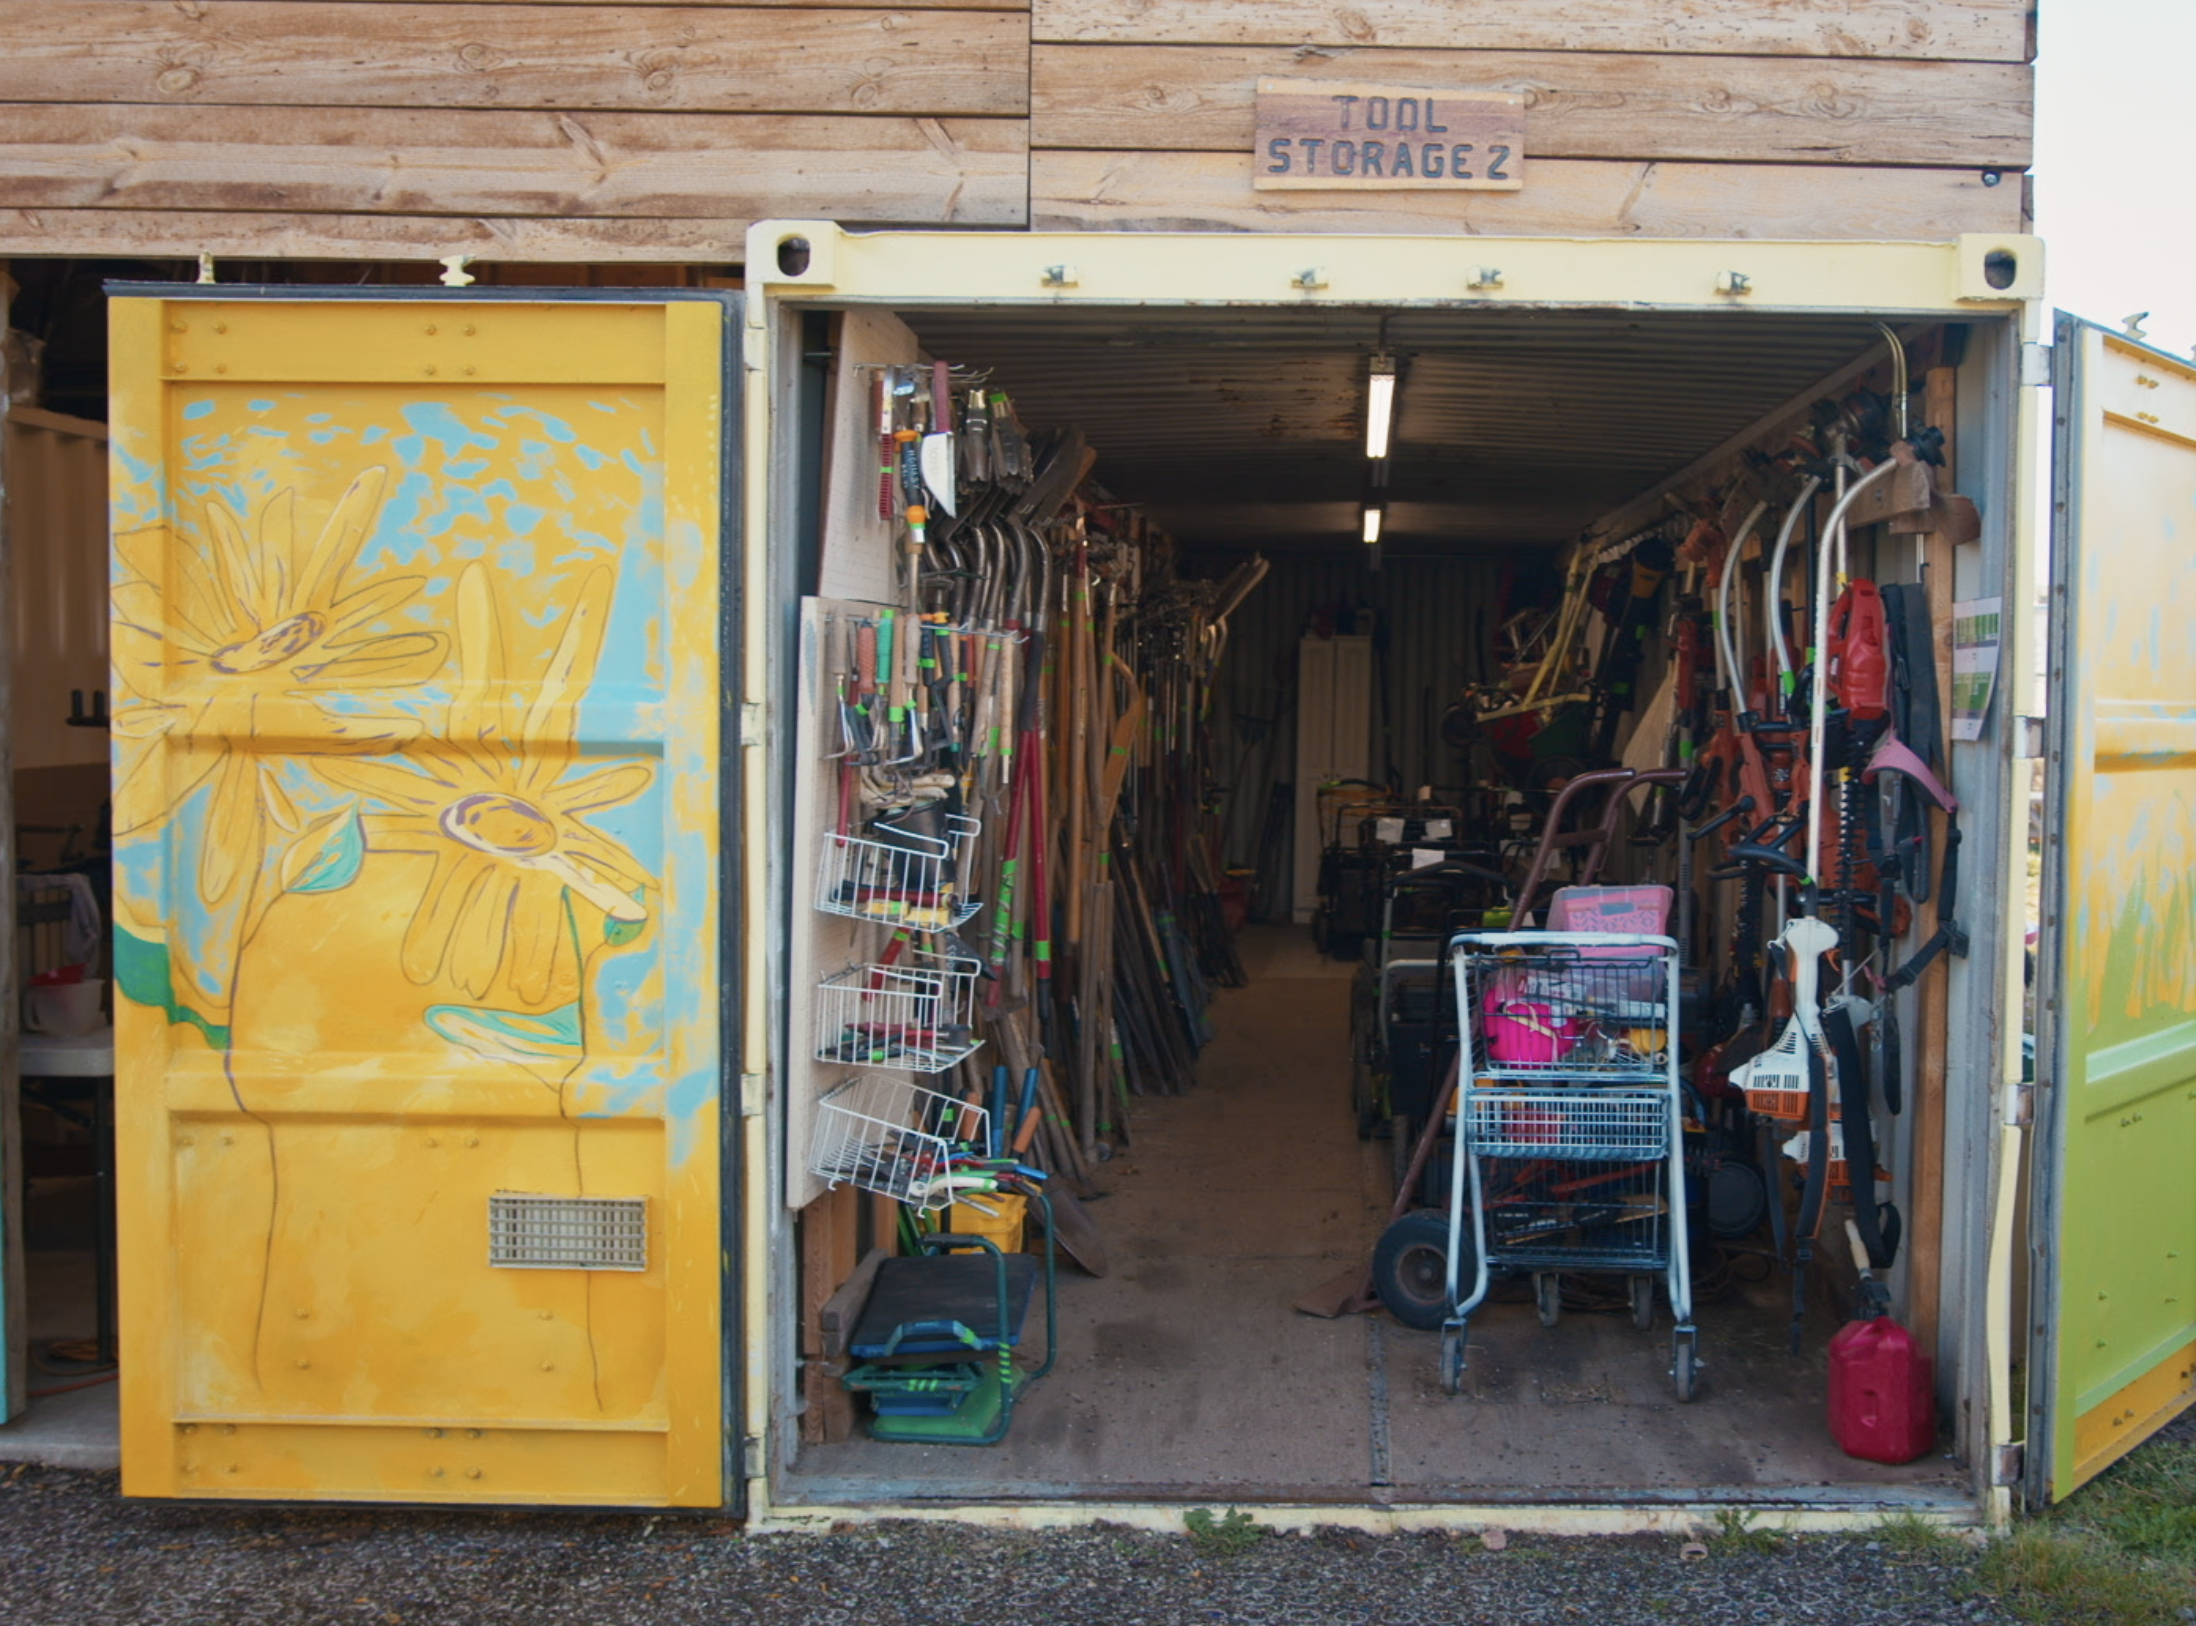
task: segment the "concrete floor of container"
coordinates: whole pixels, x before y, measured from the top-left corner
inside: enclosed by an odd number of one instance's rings
[[[34,1232],[26,1252],[26,1333],[33,1360],[28,1386],[32,1396],[24,1412],[0,1428],[0,1463],[29,1462],[76,1468],[113,1468],[120,1465],[118,1386],[111,1373],[78,1372],[66,1363],[45,1371],[37,1362],[54,1340],[89,1340],[96,1327],[93,1254],[77,1245],[83,1226],[72,1225],[58,1238],[41,1238]],[[80,1190],[63,1193],[61,1200],[25,1205],[35,1225],[39,1208],[80,1210],[94,1198],[87,1180]]]
[[[1439,1334],[1408,1330],[1383,1313],[1325,1321],[1294,1312],[1293,1299],[1370,1253],[1392,1192],[1387,1143],[1356,1139],[1346,1098],[1348,966],[1316,957],[1302,928],[1251,927],[1238,939],[1250,986],[1221,994],[1211,1011],[1216,1033],[1189,1094],[1136,1102],[1132,1146],[1103,1168],[1104,1197],[1090,1204],[1113,1266],[1104,1280],[1061,1267],[1059,1365],[1020,1400],[1009,1437],[985,1450],[855,1440],[804,1449],[778,1495],[788,1504],[851,1505],[887,1500],[1170,1499],[1337,1503],[1732,1502],[1936,1507],[1965,1500],[1966,1474],[1941,1456],[1894,1469],[1846,1458],[1824,1429],[1825,1346],[1835,1323],[1820,1311],[1801,1358],[1785,1353],[1790,1279],[1780,1271],[1749,1287],[1698,1285],[1702,1391],[1686,1406],[1671,1394],[1669,1310],[1644,1334],[1620,1314],[1570,1313],[1545,1330],[1528,1302],[1494,1303],[1473,1318],[1463,1395],[1444,1396],[1435,1376]]]

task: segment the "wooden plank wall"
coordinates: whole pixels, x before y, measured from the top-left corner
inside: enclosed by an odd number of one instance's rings
[[[0,253],[424,259],[462,251],[495,260],[731,262],[754,218],[817,215],[860,225],[1931,239],[2027,224],[2033,0],[905,0],[888,8],[836,0],[612,4],[563,0],[0,0]],[[1528,97],[1526,186],[1517,193],[1255,192],[1251,186],[1252,87],[1260,76],[1510,88]]]
[[[1567,235],[1940,239],[1961,231],[2023,229],[2031,142],[2032,0],[1682,0],[1503,0],[1499,5],[1398,0],[1032,0],[1032,224],[1042,229],[1207,229]],[[1525,186],[1518,192],[1255,192],[1251,185],[1252,92],[1259,77],[1512,89],[1527,97]]]
[[[772,215],[821,216],[859,224],[1018,226],[1027,223],[1027,0],[902,0],[889,8],[773,0],[731,4],[596,4],[525,0],[0,0],[0,253],[420,258],[467,252],[497,259],[738,261],[747,224]]]

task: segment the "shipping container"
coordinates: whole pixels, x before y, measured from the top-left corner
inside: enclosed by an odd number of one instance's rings
[[[0,1098],[0,1395],[21,1411],[29,1357],[111,1371],[118,1301],[124,1494],[195,1499],[730,1509],[759,1529],[888,1516],[1178,1526],[1185,1508],[1234,1504],[1275,1525],[1679,1529],[1739,1507],[1794,1528],[1990,1522],[2064,1496],[2196,1401],[2196,1061],[2190,1058],[2190,647],[2183,520],[2196,489],[2196,371],[2132,338],[2048,312],[2029,194],[2034,10],[2027,0],[1885,0],[1820,17],[1724,0],[1666,19],[1624,2],[922,0],[912,7],[281,4],[0,3],[26,24],[0,73],[0,250],[50,349],[10,339],[6,448],[13,918],[0,963],[25,1096]],[[1553,906],[1526,874],[1564,786],[1615,769],[1667,780],[1551,850],[1549,886],[1599,863],[1634,925],[1667,886],[1680,991],[1566,1015],[1574,974],[1489,997],[1450,939]],[[1881,1307],[1930,1361],[1934,1446],[1899,1464],[1868,1360],[1832,1335]],[[1541,1156],[1578,1105],[1539,1066],[1577,1085],[1670,1083],[1663,1135]],[[938,1257],[975,1295],[864,1331],[885,1273],[975,1231],[1006,1251]],[[1838,942],[1818,968],[1862,1055],[1788,1015],[1810,912]],[[1939,736],[1883,772],[1864,627],[1885,604],[1885,710]],[[993,1132],[1046,1174],[1044,1197],[981,1190]],[[1452,1134],[1443,1066],[1475,1022],[1520,1047],[1458,1073]],[[1446,1274],[1468,1236],[1501,1266],[1467,1317]],[[1004,1366],[991,1323],[1009,1275],[1031,1303]]]
[[[2044,328],[2040,244],[2010,233],[1933,244],[855,232],[801,220],[755,228],[744,294],[115,287],[112,436],[116,1058],[125,1492],[158,1496],[734,1507],[761,1528],[870,1516],[1177,1521],[1183,1506],[1226,1500],[1271,1521],[1660,1529],[1743,1505],[1804,1528],[1868,1523],[1901,1509],[1958,1523],[2065,1494],[2190,1402],[2189,1081],[2180,1057],[2183,829],[2173,507],[2188,500],[2196,378],[2183,363],[2072,320]],[[1852,1274],[1824,1247],[1798,1358],[1785,1350],[1793,1284],[1731,1250],[1700,1318],[1700,1392],[1672,1396],[1668,1304],[1646,1336],[1574,1299],[1555,1328],[1508,1302],[1475,1323],[1463,1395],[1443,1394],[1435,1338],[1374,1315],[1313,1320],[1290,1301],[1378,1235],[1391,1148],[1350,1134],[1347,966],[1314,957],[1285,890],[1238,940],[1250,986],[1217,994],[1200,1087],[1128,1108],[1093,1214],[1115,1257],[1102,1280],[1061,1266],[1057,1363],[991,1450],[865,1440],[828,1423],[816,1318],[891,1220],[812,1173],[820,1099],[848,1074],[814,1038],[853,925],[816,908],[833,825],[831,615],[891,601],[902,529],[875,508],[874,368],[941,359],[982,371],[1032,428],[1082,426],[1106,491],[1205,541],[1204,580],[1268,553],[1212,670],[1222,760],[1242,764],[1289,715],[1277,675],[1337,602],[1378,629],[1377,758],[1417,784],[1453,778],[1439,708],[1485,672],[1501,577],[1698,524],[1697,494],[1890,365],[1894,344],[1974,533],[1882,508],[1853,544],[1853,572],[1922,588],[1937,614],[2031,601],[2039,563],[2025,488],[2042,385],[2061,420],[2048,720],[2028,716],[2031,620],[2002,616],[1993,693],[1943,753],[1962,838],[1957,892],[1930,909],[1966,934],[1900,1001],[1907,1101],[1879,1122],[1882,1195],[1906,1216],[1890,1301],[1935,1358],[1940,1448],[1905,1468],[1840,1455],[1823,1421],[1822,1348]],[[1356,532],[1365,367],[1401,355],[1394,496],[1376,570]],[[2024,902],[2032,767],[2047,758],[2033,1077],[2024,1068]],[[1229,853],[1259,834],[1239,804],[1220,820]]]

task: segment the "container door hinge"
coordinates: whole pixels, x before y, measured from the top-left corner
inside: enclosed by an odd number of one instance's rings
[[[741,703],[739,723],[740,742],[743,747],[762,747],[766,742],[766,727],[763,702],[752,701]]]
[[[2006,1085],[2003,1122],[2008,1127],[2025,1127],[2033,1124],[2035,1091],[2034,1085],[2024,1083]]]
[[[2025,1467],[2025,1448],[2022,1441],[1998,1444],[1994,1450],[1993,1485],[1999,1487],[2019,1486],[2023,1482]]]
[[[2024,341],[2021,347],[2020,372],[2020,384],[2024,387],[2052,387],[2055,379],[2054,361],[2055,353],[2053,345]]]
[[[743,1118],[754,1118],[763,1115],[766,1100],[765,1075],[759,1072],[743,1072],[740,1077],[740,1113]]]
[[[757,1436],[743,1437],[742,1448],[742,1477],[750,1481],[762,1479],[766,1472],[766,1458],[763,1439]]]

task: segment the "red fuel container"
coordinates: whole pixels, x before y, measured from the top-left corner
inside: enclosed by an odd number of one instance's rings
[[[1932,1361],[1903,1326],[1887,1316],[1868,1321],[1847,1323],[1832,1338],[1829,1350],[1828,1413],[1830,1430],[1840,1447],[1850,1456],[1886,1464],[1904,1464],[1929,1453],[1936,1441]]]

